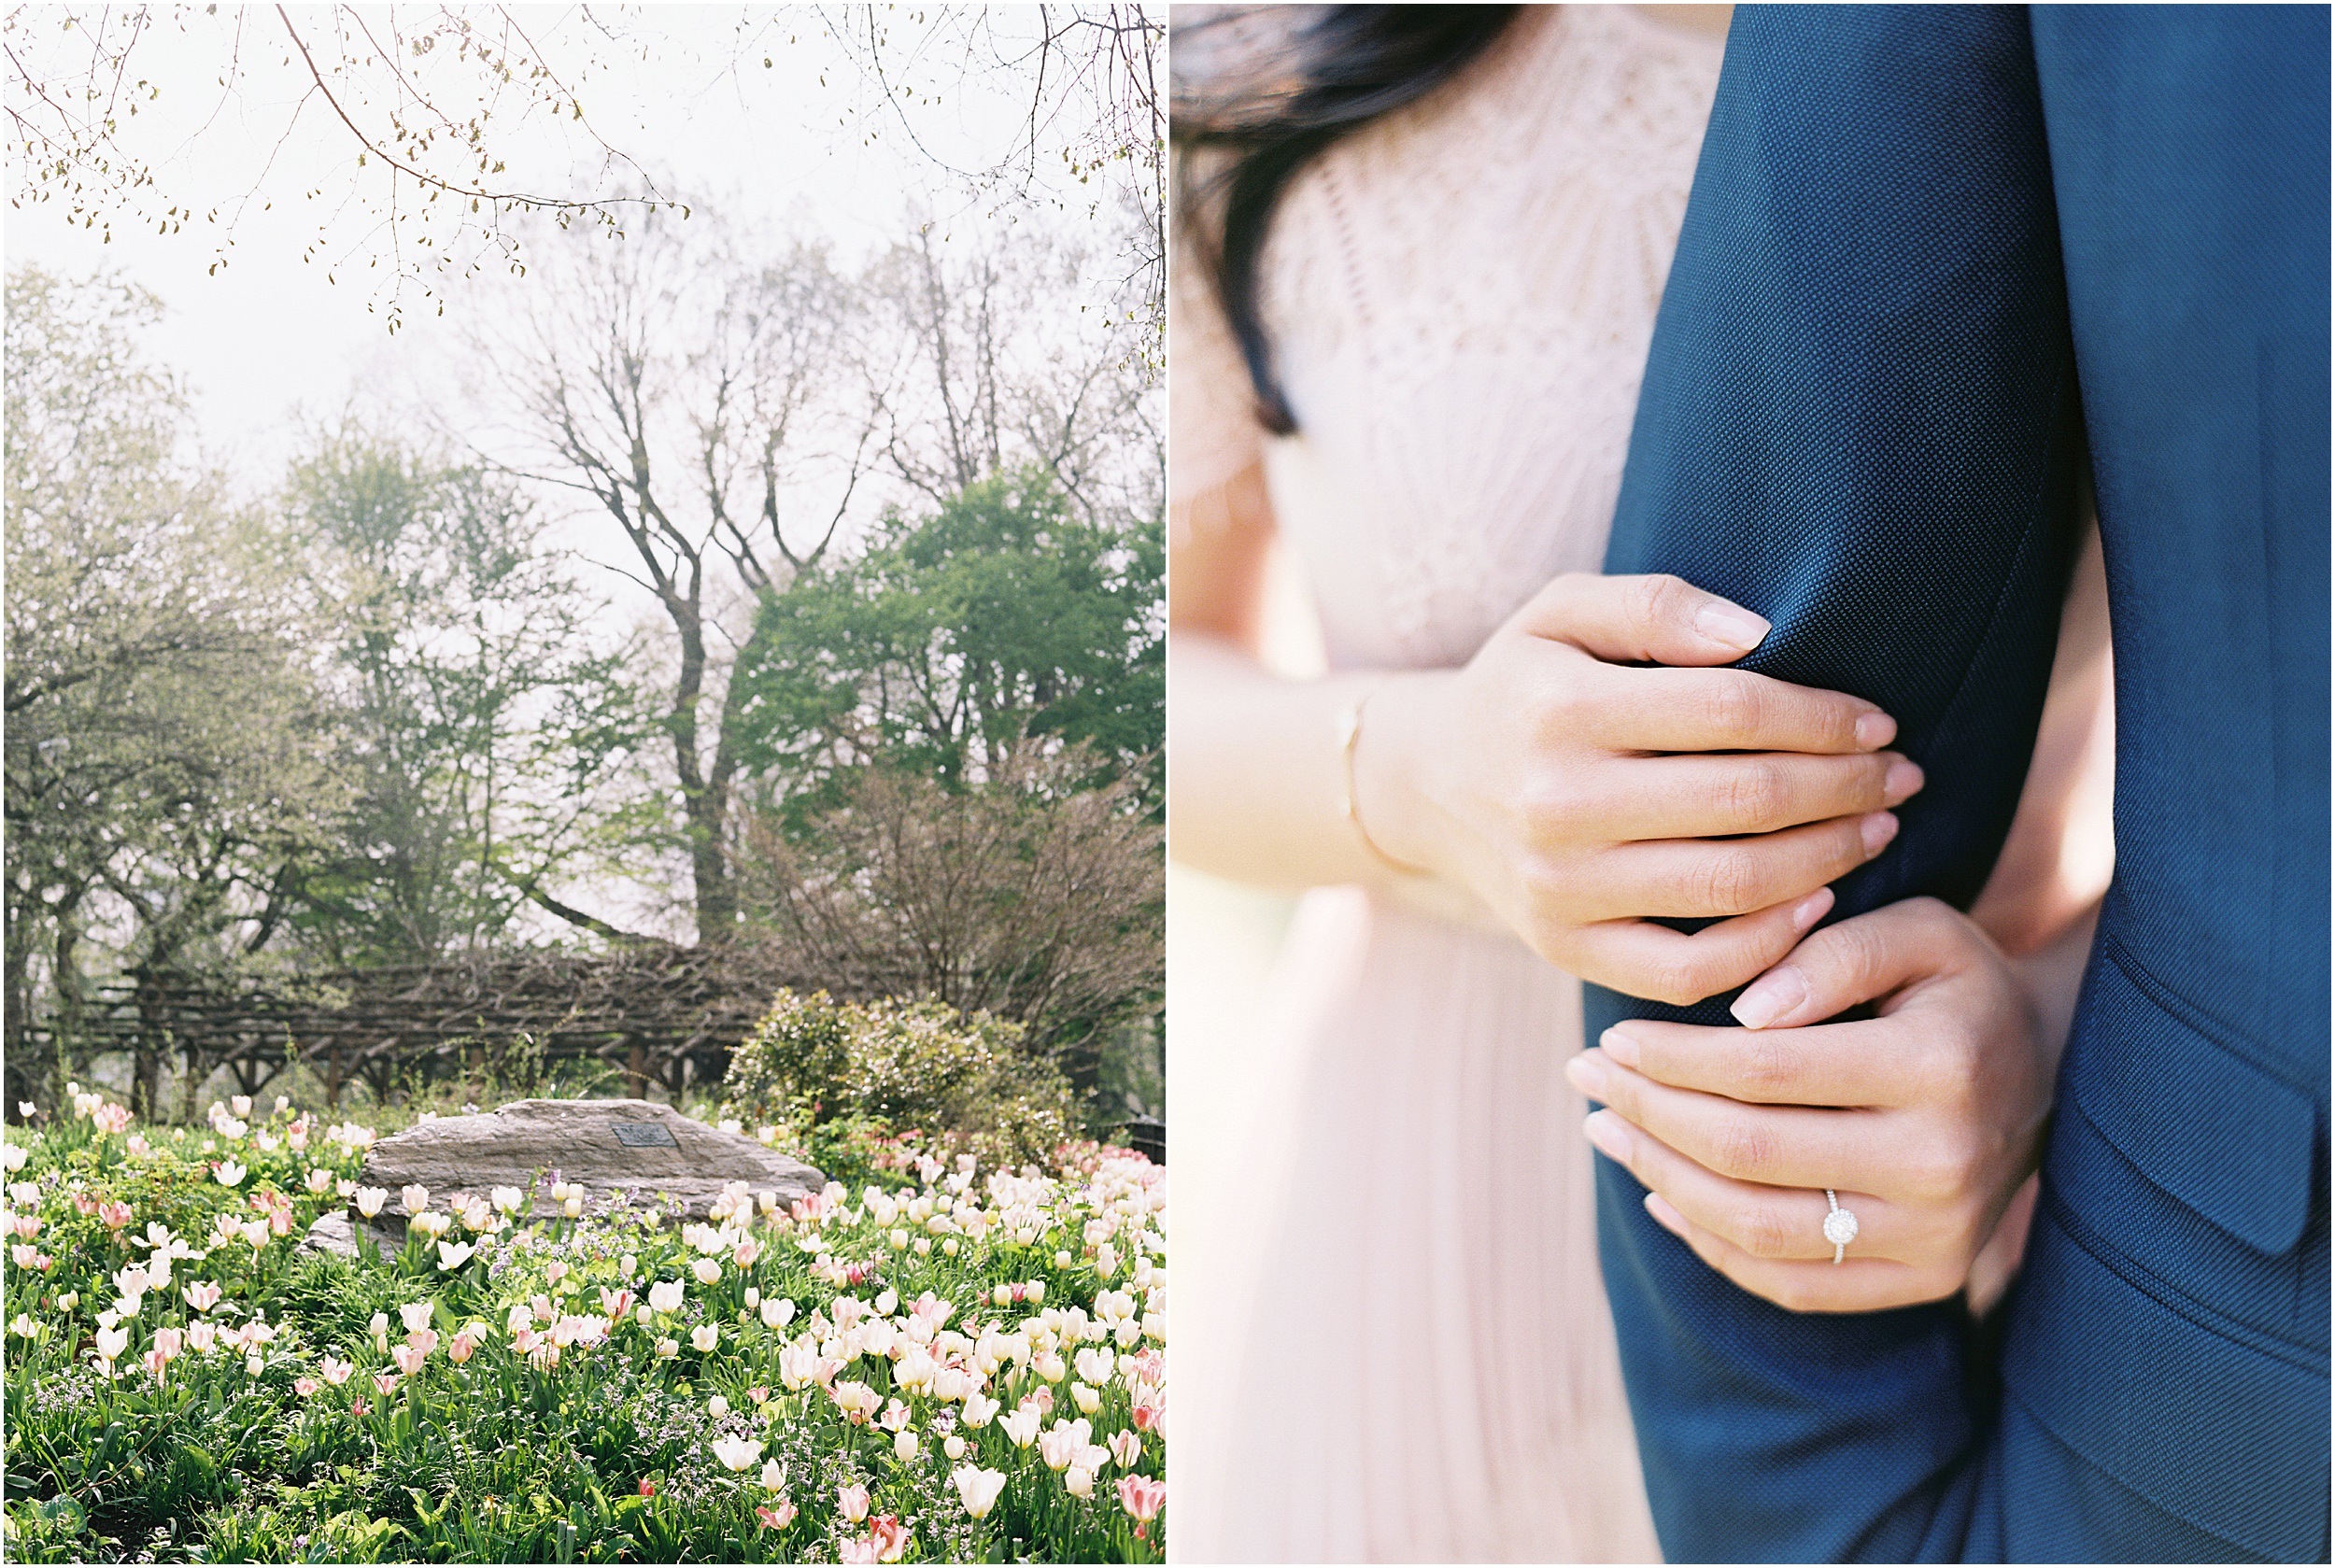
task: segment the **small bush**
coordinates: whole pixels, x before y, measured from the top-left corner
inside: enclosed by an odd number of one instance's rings
[[[938,1002],[883,1000],[863,1004],[836,1002],[824,991],[805,996],[783,989],[752,1036],[734,1052],[724,1084],[723,1116],[780,1127],[789,1139],[810,1147],[832,1142],[830,1124],[900,1133],[915,1130],[931,1145],[977,1155],[984,1165],[1006,1167],[1046,1163],[1080,1126],[1072,1091],[1056,1068],[1022,1050],[1022,1027],[983,1012],[967,1015]]]

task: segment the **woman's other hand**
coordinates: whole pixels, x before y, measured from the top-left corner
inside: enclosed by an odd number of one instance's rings
[[[2038,1165],[2059,1054],[1996,946],[1967,918],[1933,898],[1912,898],[1812,935],[1734,1004],[1746,1028],[1708,1028],[1645,1021],[1619,1024],[1566,1067],[1575,1087],[1607,1108],[1591,1115],[1584,1131],[1646,1186],[1649,1212],[1742,1288],[1794,1311],[1864,1311],[1943,1299],[1966,1287],[2000,1293],[2009,1266],[1973,1269]],[[1857,1218],[1858,1232],[1838,1266],[1823,1232],[1829,1187]],[[1864,1001],[1877,1004],[1872,1019],[1818,1024]]]
[[[1722,668],[1757,647],[1770,628],[1761,617],[1670,576],[1557,577],[1502,627],[1463,670],[1392,676],[1371,695],[1353,760],[1355,809],[1369,838],[1389,856],[1467,886],[1545,958],[1586,980],[1634,996],[1684,1004],[1739,985],[1779,959],[1832,905],[1827,884],[1882,852],[1898,829],[1892,808],[1921,787],[1920,769],[1886,747],[1897,726],[1870,701]],[[1718,917],[1718,923],[1690,936],[1646,917]]]

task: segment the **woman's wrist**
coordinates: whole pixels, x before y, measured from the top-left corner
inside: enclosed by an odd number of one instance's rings
[[[1436,874],[1438,859],[1430,836],[1424,831],[1414,769],[1425,740],[1414,730],[1419,699],[1451,679],[1446,671],[1409,671],[1383,676],[1358,696],[1346,762],[1352,826],[1366,853],[1388,869],[1391,875],[1418,877]]]
[[[1345,819],[1362,847],[1386,871],[1398,877],[1414,878],[1431,875],[1423,866],[1400,860],[1388,853],[1372,833],[1361,809],[1358,794],[1357,758],[1368,707],[1380,689],[1374,685],[1352,698],[1341,711],[1337,724],[1343,789],[1342,809]]]

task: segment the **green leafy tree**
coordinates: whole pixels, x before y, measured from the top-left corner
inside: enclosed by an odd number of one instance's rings
[[[280,918],[284,869],[328,842],[350,796],[305,649],[312,640],[277,538],[253,515],[232,507],[217,476],[186,466],[176,452],[186,411],[177,384],[137,354],[134,336],[159,311],[150,295],[106,279],[73,284],[28,267],[7,281],[6,667],[7,997],[11,1074],[37,1066],[25,1047],[34,1018],[47,1014],[66,1033],[91,982],[106,976],[230,963],[263,946]],[[160,1063],[149,1056],[137,1063],[139,1109],[152,1113]]]
[[[798,578],[787,594],[764,603],[755,639],[732,676],[743,770],[756,791],[742,819],[738,875],[746,911],[800,971],[824,975],[856,994],[914,995],[1025,1024],[1025,1048],[1056,1062],[1083,1094],[1095,1091],[1105,1042],[1157,1008],[1163,979],[1159,759],[1163,723],[1160,533],[1154,525],[1123,531],[1084,517],[1035,465],[973,484],[924,517],[893,513],[861,554]]]
[[[797,831],[839,802],[849,770],[870,763],[960,787],[994,776],[1027,747],[1082,746],[1097,765],[1080,785],[1130,773],[1155,798],[1164,726],[1163,540],[1156,519],[1125,532],[1079,516],[1042,469],[1027,468],[972,484],[925,517],[889,513],[868,548],[846,561],[800,577],[786,595],[765,602],[752,655],[735,669],[741,757],[760,784],[760,803]]]
[[[661,816],[640,764],[656,725],[628,674],[638,647],[598,648],[603,605],[585,592],[511,481],[473,468],[435,464],[398,442],[352,426],[327,436],[292,471],[288,507],[305,533],[317,593],[335,642],[332,681],[348,756],[363,785],[337,854],[297,872],[295,932],[314,952],[338,965],[422,961],[502,942],[531,902],[602,937],[621,933],[553,891],[603,868],[627,847],[656,835]]]

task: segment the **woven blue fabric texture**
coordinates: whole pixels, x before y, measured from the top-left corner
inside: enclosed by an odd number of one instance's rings
[[[1652,1222],[1628,1173],[1600,1159],[1602,1253],[1657,1525],[1669,1561],[2325,1560],[2328,1546],[2328,13],[2320,7],[1759,7],[1740,8],[1641,395],[1607,570],[1673,572],[1762,613],[1776,629],[1746,667],[1880,702],[1930,777],[1887,854],[1840,883],[1835,920],[1918,893],[1967,904],[1990,869],[2024,779],[2063,591],[2079,471],[2089,460],[2107,559],[2117,667],[2117,869],[2061,1075],[2038,1220],[2022,1278],[1993,1321],[1974,1328],[1960,1303],[1862,1316],[1793,1316],[1738,1291]],[[1590,1035],[1626,1015],[1727,1024],[1722,999],[1677,1010],[1591,989]]]

